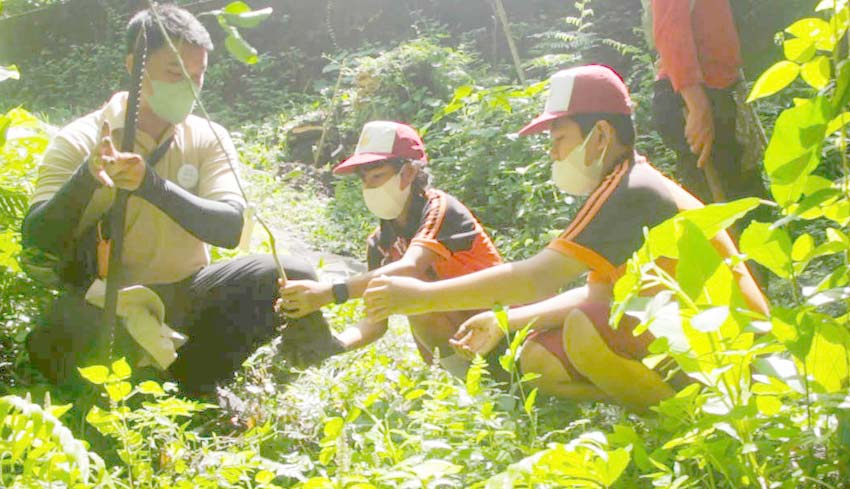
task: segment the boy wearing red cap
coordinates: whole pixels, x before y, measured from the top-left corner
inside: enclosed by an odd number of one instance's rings
[[[364,126],[354,155],[337,165],[333,170],[336,175],[355,173],[361,178],[363,196],[368,209],[380,219],[379,227],[368,239],[368,272],[334,284],[308,280],[289,281],[281,290],[277,308],[291,317],[298,318],[309,314],[332,302],[341,303],[353,297],[361,297],[371,279],[381,276],[406,276],[428,281],[452,278],[499,264],[501,259],[490,238],[472,213],[455,198],[430,186],[430,177],[425,169],[427,158],[423,142],[413,128],[401,123],[386,121],[371,121]],[[424,359],[430,363],[435,350],[439,349],[441,364],[456,375],[463,375],[468,364],[465,358],[454,354],[449,342],[460,324],[474,313],[468,312],[446,312],[409,317],[413,336]],[[386,318],[375,321],[364,320],[337,335],[338,348],[336,353],[364,346],[378,339],[387,331]]]
[[[613,286],[629,257],[643,244],[643,229],[660,223],[684,209],[702,207],[701,203],[635,153],[630,99],[627,88],[618,74],[606,66],[590,65],[560,71],[551,78],[549,98],[544,112],[519,132],[524,135],[549,130],[552,143],[553,179],[560,190],[588,198],[566,231],[536,256],[445,281],[425,283],[408,278],[377,278],[370,283],[365,295],[368,316],[376,321],[394,313],[419,314],[434,311],[466,310],[516,304],[530,304],[509,310],[509,327],[515,331],[534,321],[534,332],[525,343],[519,364],[524,371],[542,374],[537,381],[542,392],[579,400],[611,400],[636,409],[644,409],[673,394],[673,389],[663,380],[661,375],[640,363],[654,337],[648,332],[635,338],[632,334],[635,324],[626,319],[616,330],[607,325]],[[492,312],[479,313],[465,322],[451,344],[466,355],[487,354],[504,338]],[[735,270],[742,290],[755,310],[766,311],[766,301],[745,266]],[[714,238],[715,246],[727,256],[735,253],[735,246],[725,232]],[[556,295],[561,289],[587,271],[587,284]]]

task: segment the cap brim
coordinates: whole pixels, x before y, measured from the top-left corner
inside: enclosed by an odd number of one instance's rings
[[[534,119],[527,125],[520,130],[519,134],[523,136],[539,133],[550,128],[551,122],[562,117],[569,115],[569,112],[565,111],[563,112],[550,112],[544,113]]]
[[[371,153],[360,153],[352,156],[342,162],[332,169],[333,175],[344,175],[352,172],[356,167],[389,159],[393,158],[393,154]]]

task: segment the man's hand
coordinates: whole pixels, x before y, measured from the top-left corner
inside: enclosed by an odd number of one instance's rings
[[[701,169],[710,158],[714,139],[714,129],[713,112],[710,101],[702,86],[698,84],[681,89],[681,94],[686,106],[685,136],[692,152],[699,156],[697,167]]]
[[[430,283],[407,277],[393,277],[381,276],[370,281],[363,296],[366,307],[366,313],[370,321],[374,322],[383,321],[393,314],[417,315],[429,312],[427,296],[427,288]]]
[[[317,331],[308,329],[303,325],[286,325],[281,334],[281,342],[279,348],[279,354],[292,366],[298,368],[305,368],[321,364],[326,358],[346,352],[345,345],[327,329]]]
[[[333,300],[332,291],[332,285],[312,280],[291,280],[285,283],[279,279],[279,288],[280,299],[276,300],[275,308],[278,313],[294,318],[299,318],[307,315],[319,309]]]
[[[504,333],[499,324],[493,312],[487,311],[478,314],[465,321],[459,328],[453,339],[449,341],[450,345],[454,347],[457,353],[467,358],[474,358],[476,354],[485,356],[495,349],[504,336]]]
[[[92,154],[89,160],[89,169],[93,176],[104,185],[111,187],[116,187],[130,191],[134,191],[140,186],[144,179],[146,170],[146,164],[143,158],[138,154],[121,152],[116,149],[111,138],[111,127],[105,120],[101,132],[101,141]]]

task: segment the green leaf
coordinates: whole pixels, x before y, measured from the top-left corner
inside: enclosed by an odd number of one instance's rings
[[[340,417],[332,417],[326,420],[323,430],[324,437],[324,441],[330,441],[336,439],[341,435],[344,424],[344,420]]]
[[[624,448],[621,448],[616,450],[607,452],[607,459],[604,465],[604,470],[600,471],[600,480],[604,487],[611,487],[618,480],[629,464],[631,457],[629,451]]]
[[[107,381],[109,374],[109,370],[107,367],[99,365],[83,368],[77,368],[81,376],[92,384],[99,385],[104,383]]]
[[[830,106],[825,97],[820,96],[811,101],[783,111],[777,119],[771,139],[765,151],[765,169],[771,181],[771,191],[777,203],[784,206],[797,201],[802,194],[807,182],[807,177],[819,164],[820,149],[823,142],[828,121],[832,119]]]
[[[793,261],[802,261],[806,260],[815,248],[814,238],[810,234],[806,233],[797,238],[792,246],[791,257]]]
[[[18,69],[16,65],[4,66],[0,65],[0,82],[10,79],[16,80],[20,79],[20,74]]]
[[[132,371],[129,365],[123,357],[118,360],[112,363],[112,373],[116,376],[118,380],[124,380],[130,377],[132,373]]]
[[[792,246],[790,238],[784,229],[772,229],[770,224],[753,221],[742,234],[740,240],[740,250],[750,258],[769,269],[778,276],[786,279],[790,278],[792,272],[791,261],[791,252]]]
[[[835,47],[835,41],[832,29],[828,22],[819,18],[812,17],[798,20],[788,27],[785,31],[801,39],[806,39],[815,42],[817,49],[821,50],[830,51]]]
[[[815,43],[811,40],[808,39],[792,38],[784,41],[783,44],[783,50],[787,60],[797,63],[804,63],[809,61],[816,53]]]
[[[274,473],[270,471],[266,470],[261,470],[255,475],[254,479],[257,483],[262,485],[271,483],[276,477]]]
[[[233,2],[224,9],[221,15],[223,16],[226,22],[230,25],[242,28],[252,28],[256,27],[267,19],[272,15],[273,11],[271,7],[264,8],[259,10],[253,11],[243,2]],[[236,11],[239,9],[230,8],[236,4],[240,4],[246,6],[247,10]]]
[[[531,416],[534,406],[538,393],[538,388],[534,388],[529,394],[525,400],[524,405],[524,409],[527,414]]]
[[[140,393],[147,394],[157,396],[164,396],[166,393],[158,383],[154,381],[143,381],[138,387]]]
[[[771,67],[761,75],[755,83],[747,101],[749,103],[761,98],[775,94],[787,86],[796,79],[800,71],[800,66],[796,63],[789,61],[780,61]]]
[[[254,64],[258,62],[257,51],[241,37],[236,29],[232,28],[228,36],[225,41],[225,47],[236,59],[246,64]]]
[[[109,383],[105,385],[105,388],[109,397],[111,401],[116,402],[122,401],[128,397],[132,391],[132,386],[130,383],[123,381],[115,383]]]
[[[829,59],[825,56],[819,56],[804,64],[801,70],[801,76],[805,82],[814,88],[820,90],[826,87],[831,78],[831,67]]]
[[[12,119],[4,115],[0,115],[0,149],[4,146],[6,142],[8,129],[10,128],[12,123]]]
[[[833,393],[842,391],[842,385],[848,380],[848,365],[850,361],[848,357],[848,347],[850,347],[850,333],[843,327],[831,322],[832,318],[823,318],[823,322],[819,322],[811,344],[811,348],[805,360],[808,371],[826,392]]]
[[[844,112],[830,121],[827,127],[826,134],[830,135],[834,134],[847,125],[850,121],[850,112]]]
[[[682,223],[684,230],[678,243],[679,253],[679,261],[676,266],[676,278],[682,290],[686,294],[695,302],[700,302],[718,305],[729,304],[730,284],[723,282],[724,269],[728,274],[728,270],[716,250],[698,227],[687,219]]]

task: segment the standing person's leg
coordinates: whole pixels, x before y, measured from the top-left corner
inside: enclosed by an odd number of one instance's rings
[[[723,90],[707,90],[714,112],[715,134],[715,142],[713,150],[713,160],[726,190],[728,201],[749,197],[769,198],[760,167],[756,165],[745,167],[744,152],[737,135],[737,120],[738,108],[734,96],[734,86]],[[752,212],[737,226],[740,233],[746,226],[748,222],[754,219],[764,222],[769,222],[773,220],[770,207],[762,206]]]
[[[655,83],[652,104],[652,118],[654,127],[661,137],[665,145],[676,153],[677,157],[676,166],[676,178],[688,191],[704,202],[713,202],[712,196],[703,171],[695,166],[699,158],[691,152],[685,136],[685,130],[684,103],[680,95],[675,92],[669,80],[661,79]]]
[[[214,392],[215,383],[228,379],[255,348],[276,334],[280,321],[274,310],[274,302],[278,295],[278,270],[271,255],[245,257],[210,265],[199,272],[190,283],[187,297],[190,302],[183,329],[190,339],[178,352],[178,358],[169,370],[189,394]],[[289,321],[289,328],[302,329],[319,336],[331,334],[320,310],[302,318]],[[307,262],[290,257],[283,257],[283,264],[288,277],[292,279],[317,279],[314,272]]]

